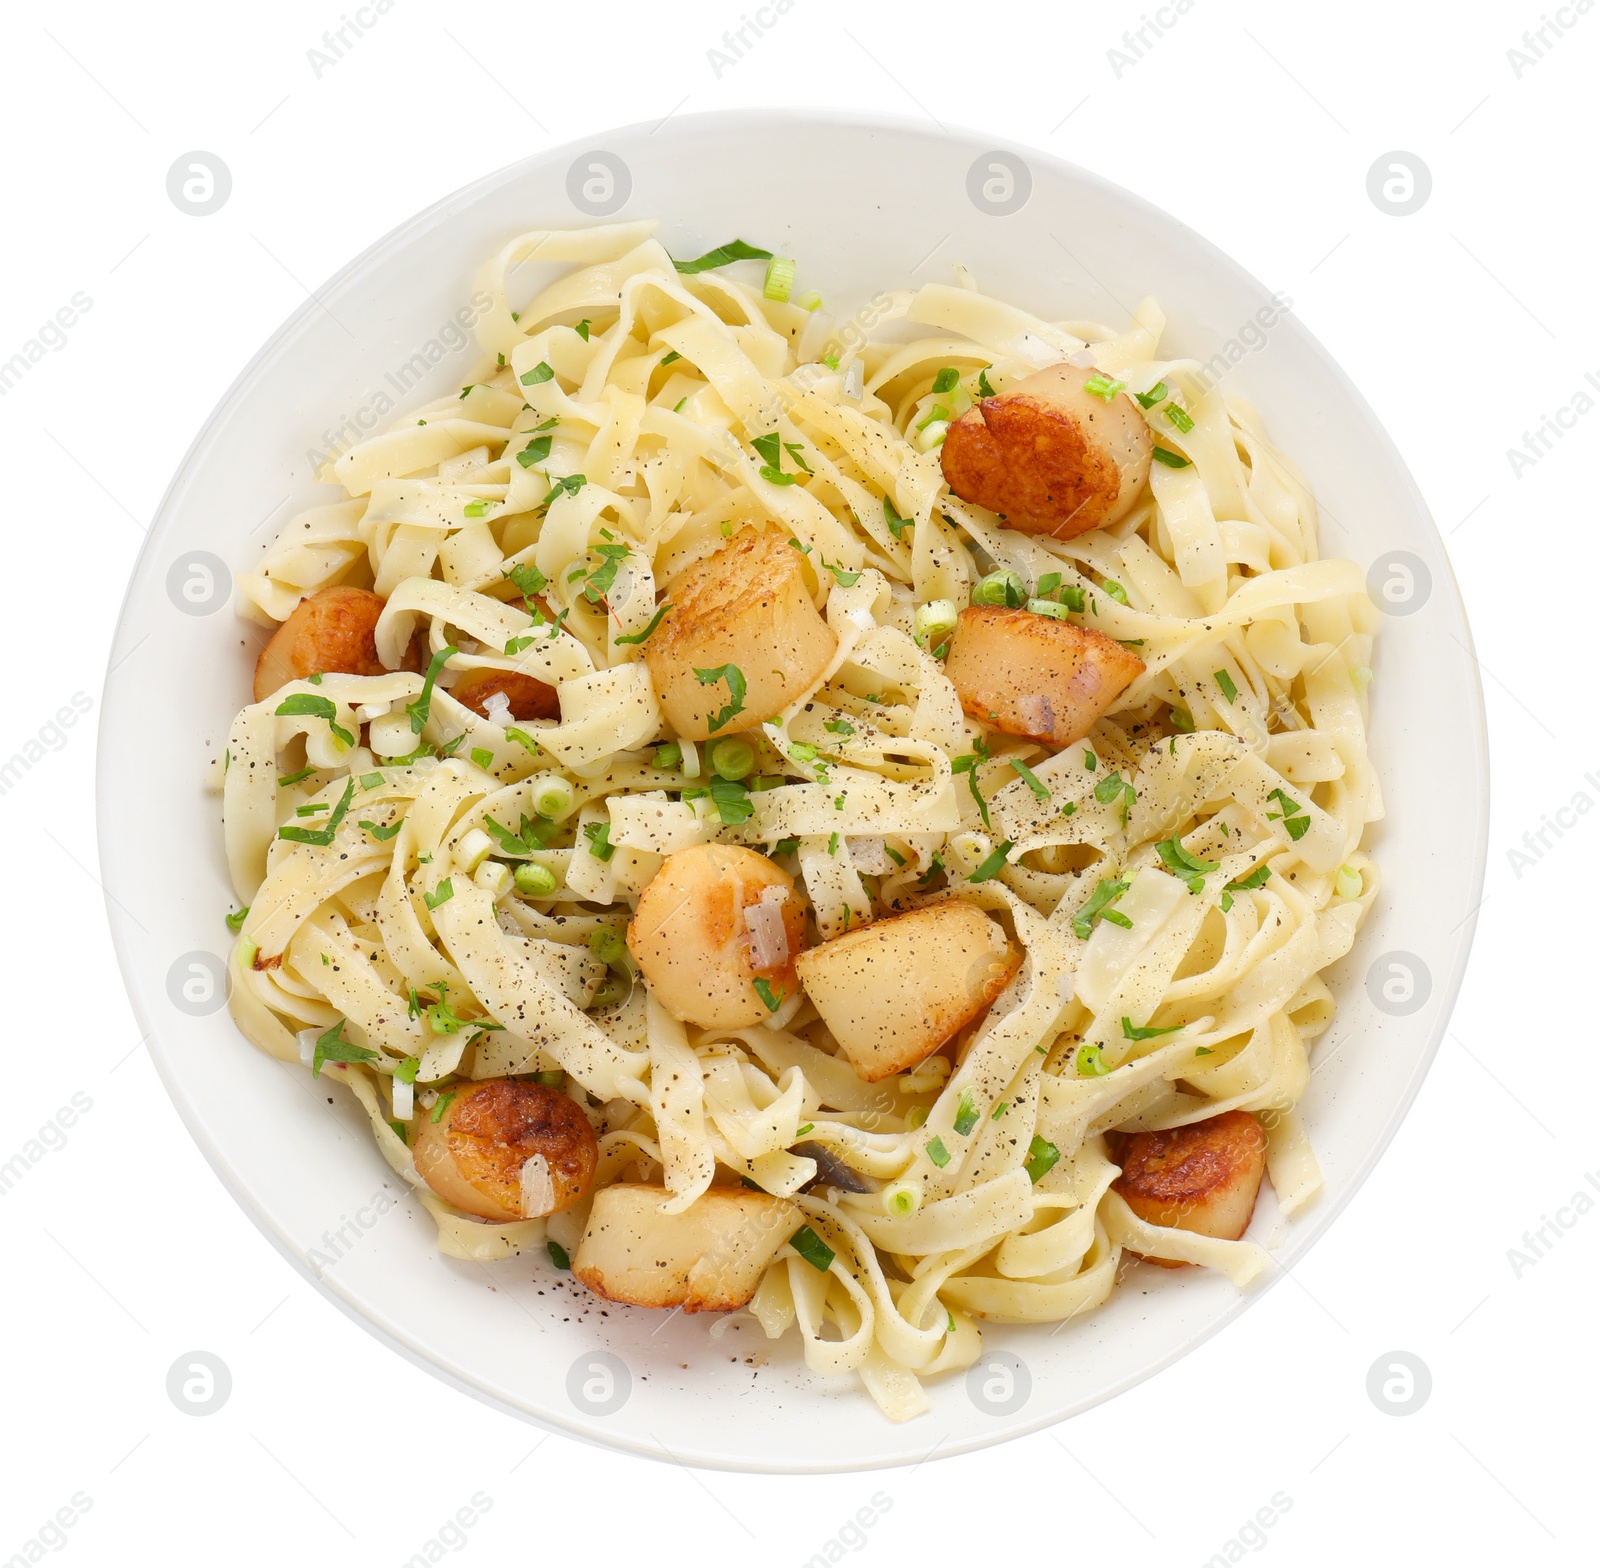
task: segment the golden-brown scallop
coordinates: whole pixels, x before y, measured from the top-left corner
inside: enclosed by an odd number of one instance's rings
[[[367,589],[333,585],[303,600],[277,630],[259,656],[254,678],[254,700],[259,703],[286,684],[319,672],[375,676],[387,673],[377,654],[374,632],[386,600]]]
[[[1081,738],[1146,667],[1139,657],[1102,633],[1021,609],[975,606],[961,611],[945,666],[967,714],[1000,730],[1061,748]]]
[[[805,942],[804,914],[790,875],[757,852],[738,846],[708,843],[671,853],[642,893],[628,935],[628,946],[656,998],[677,1018],[703,1027],[744,1028],[764,1020],[770,1011],[754,984],[761,978],[775,1001],[794,992],[796,956]],[[763,904],[765,911],[747,915],[746,910]]]
[[[736,1309],[749,1302],[769,1261],[805,1218],[793,1201],[744,1188],[711,1188],[676,1215],[661,1212],[670,1194],[661,1186],[620,1183],[602,1187],[596,1194],[582,1240],[571,1260],[573,1274],[592,1290],[610,1300],[648,1307],[680,1306],[687,1312]]]
[[[786,533],[743,529],[715,554],[686,568],[671,585],[667,597],[672,607],[645,646],[644,658],[669,725],[678,735],[698,741],[751,729],[804,694],[820,678],[838,643],[806,589],[799,552],[790,545]],[[732,702],[733,691],[725,678],[703,683],[694,672],[733,665],[746,683],[741,709],[712,729],[712,724]]]
[[[1112,1185],[1138,1217],[1153,1225],[1176,1228],[1211,1237],[1234,1240],[1242,1237],[1251,1219],[1265,1169],[1266,1137],[1259,1120],[1244,1112],[1236,1110],[1166,1131],[1117,1136],[1112,1157],[1119,1159],[1123,1171]],[[1185,1266],[1173,1260],[1151,1259],[1165,1267]]]
[[[798,958],[799,975],[808,995],[861,1079],[872,1083],[905,1071],[929,1056],[992,1003],[1020,966],[1021,956],[1002,928],[973,903],[953,899],[866,925],[809,950]]]
[[[560,718],[560,699],[555,688],[534,678],[518,672],[484,668],[467,671],[449,688],[451,696],[481,716],[488,718],[488,701],[496,691],[505,695],[512,719],[518,721]]]
[[[1124,391],[1108,400],[1085,390],[1085,382],[1100,372],[1061,363],[1028,376],[1003,394],[983,399],[950,425],[940,453],[943,473],[953,494],[1003,515],[1010,528],[1068,538],[1117,521],[1131,509],[1148,476],[1154,439],[1139,408]]]
[[[418,1108],[413,1155],[418,1170],[433,1191],[466,1212],[501,1223],[563,1211],[587,1194],[593,1182],[598,1158],[597,1140],[590,1122],[576,1102],[556,1089],[520,1079],[500,1078],[459,1085],[440,1114]]]

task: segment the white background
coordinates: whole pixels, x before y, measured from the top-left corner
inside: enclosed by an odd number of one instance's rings
[[[1574,404],[1596,351],[1591,103],[1600,18],[1562,9],[1533,59],[1534,6],[1344,2],[1338,8],[1198,1],[1135,58],[1121,37],[1142,12],[1129,4],[887,7],[798,0],[764,39],[721,71],[708,59],[737,6],[613,4],[601,9],[400,1],[320,68],[307,53],[341,22],[336,3],[230,7],[80,5],[12,12],[2,130],[7,243],[0,249],[0,361],[82,290],[93,301],[79,322],[2,396],[7,678],[0,684],[8,756],[82,692],[96,713],[69,731],[45,730],[43,758],[0,796],[11,1005],[0,1162],[23,1155],[3,1197],[6,1371],[0,1428],[0,1561],[394,1564],[467,1555],[484,1562],[615,1552],[624,1539],[654,1563],[802,1563],[831,1544],[864,1503],[878,1520],[830,1554],[944,1564],[971,1554],[1178,1565],[1266,1554],[1286,1562],[1577,1562],[1591,1553],[1591,1410],[1599,1221],[1562,1206],[1595,1174],[1592,897],[1600,799],[1594,701],[1591,476],[1599,421]],[[93,750],[105,656],[120,598],[156,504],[195,431],[254,351],[314,287],[383,232],[468,180],[530,153],[610,126],[720,107],[829,104],[977,126],[1034,145],[1134,189],[1207,235],[1265,283],[1290,297],[1359,384],[1407,457],[1446,538],[1479,640],[1498,794],[1475,955],[1455,1019],[1426,1087],[1377,1174],[1293,1278],[1188,1359],[1128,1395],[1060,1428],[974,1457],[805,1481],[690,1471],[589,1448],[486,1410],[388,1352],[321,1298],[257,1233],[215,1181],[164,1096],[118,985],[95,879]],[[1411,217],[1381,213],[1366,193],[1373,161],[1393,149],[1419,156],[1433,179],[1431,199]],[[1405,1350],[1431,1369],[1424,1408],[1404,1418],[1380,1412],[1367,1393],[1368,1370],[1386,1352]],[[180,213],[167,198],[173,160],[191,149],[220,155],[233,191],[205,218]],[[206,1418],[181,1413],[165,1392],[168,1367],[204,1349],[230,1369],[232,1393]],[[1573,428],[1517,471],[1508,456],[1528,431],[1568,407]],[[29,1143],[62,1106],[91,1101],[62,1144]],[[1551,1221],[1536,1261],[1514,1264],[1524,1232]],[[1278,1497],[1276,1523],[1238,1544],[1240,1527]],[[480,1516],[438,1545],[441,1526],[464,1504]],[[180,845],[195,823],[151,822]]]

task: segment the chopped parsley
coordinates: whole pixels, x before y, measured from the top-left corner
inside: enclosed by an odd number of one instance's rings
[[[520,817],[519,832],[514,832],[488,815],[483,820],[483,828],[496,841],[504,855],[514,858],[526,858],[546,847],[550,825],[542,816],[536,823],[524,813]]]
[[[288,787],[300,782],[318,771],[315,767],[308,766],[291,775],[280,776],[277,781],[279,787]]]
[[[1090,1044],[1080,1046],[1074,1053],[1075,1072],[1080,1076],[1096,1077],[1106,1075],[1110,1070],[1103,1061],[1102,1048],[1097,1045]]]
[[[1035,1184],[1057,1164],[1060,1158],[1060,1152],[1056,1145],[1035,1134],[1030,1143],[1028,1157],[1023,1167],[1027,1172],[1031,1182]]]
[[[948,393],[956,388],[960,378],[958,369],[952,367],[944,367],[939,370],[934,379],[931,390],[936,394]]]
[[[339,803],[335,807],[327,823],[323,828],[315,830],[286,826],[278,829],[278,836],[287,841],[327,847],[332,844],[335,835],[353,799],[355,780],[349,779]]]
[[[502,576],[508,578],[522,596],[530,614],[534,613],[534,607],[531,602],[533,596],[543,591],[548,585],[548,580],[537,567],[529,563],[522,563],[502,572]]]
[[[1226,891],[1256,890],[1262,887],[1271,875],[1271,867],[1263,863],[1247,876],[1227,884]]]
[[[977,766],[981,760],[986,760],[986,756],[976,751],[955,758],[952,762],[952,773],[966,773],[970,791],[978,807],[981,818],[986,828],[992,827],[987,803],[979,789],[977,778]]]
[[[1138,1042],[1156,1038],[1169,1033],[1177,1032],[1186,1026],[1149,1027],[1133,1025],[1130,1018],[1125,1015],[1121,1019],[1123,1037],[1128,1040]]]
[[[423,687],[420,695],[406,706],[412,732],[420,737],[428,721],[435,683],[440,673],[448,662],[458,651],[455,647],[446,645],[434,655],[425,674]]]
[[[1131,929],[1132,920],[1111,907],[1129,889],[1129,881],[1100,880],[1095,891],[1073,920],[1074,933],[1085,941],[1091,936],[1094,921],[1098,918],[1112,919],[1115,923]]]
[[[757,977],[754,981],[754,987],[760,999],[769,1013],[777,1013],[784,999],[784,993],[780,990],[775,994],[770,984],[765,978]]]
[[[1160,842],[1156,846],[1158,856],[1166,869],[1185,883],[1191,894],[1196,894],[1203,890],[1205,874],[1217,870],[1219,863],[1202,860],[1194,856],[1184,848],[1178,836],[1174,835],[1171,839]]]
[[[751,440],[751,447],[765,460],[760,470],[761,477],[770,483],[787,486],[797,482],[797,475],[782,473],[782,451],[783,445],[777,431]]]
[[[1119,772],[1111,772],[1095,786],[1094,797],[1101,804],[1120,803],[1121,820],[1126,823],[1128,810],[1138,797],[1130,781],[1124,780]]]
[[[542,361],[520,377],[520,383],[525,386],[531,386],[550,381],[556,373],[548,362]]]
[[[353,746],[355,738],[350,732],[337,724],[337,708],[333,701],[323,696],[307,693],[289,695],[275,710],[275,716],[296,717],[302,716],[321,718],[327,722],[331,733],[347,747]]]
[[[1008,856],[1013,846],[1010,840],[1001,842],[980,864],[970,875],[968,881],[979,884],[994,877],[1006,864]]]
[[[366,832],[374,839],[380,842],[384,842],[393,839],[397,834],[403,824],[404,818],[400,817],[387,826],[381,826],[371,821],[363,819],[358,822],[359,827]]]
[[[1049,800],[1050,792],[1029,765],[1011,757],[1008,762],[1023,780],[1037,800]]]
[[[672,606],[664,601],[658,608],[647,626],[640,633],[624,636],[618,636],[614,640],[617,645],[635,645],[644,644],[657,629],[665,615]]]
[[[539,504],[539,509],[546,509],[561,495],[575,496],[587,482],[586,475],[575,474],[556,479],[550,490]]]
[[[438,908],[453,897],[453,887],[450,879],[446,878],[439,883],[433,893],[424,892],[424,900],[426,907],[430,910]]]
[[[1291,840],[1298,841],[1310,827],[1310,819],[1301,805],[1290,797],[1281,788],[1273,790],[1267,797],[1269,801],[1276,800],[1282,808],[1281,815],[1277,813],[1267,813],[1267,821],[1281,821]]]
[[[885,495],[883,500],[884,520],[892,535],[897,541],[901,540],[906,529],[912,526],[913,519],[902,517],[898,514],[889,496]]]
[[[719,667],[706,669],[696,668],[694,673],[698,682],[703,685],[724,681],[728,686],[730,702],[720,710],[715,718],[708,719],[708,729],[713,734],[743,711],[747,685],[744,674],[737,666],[730,663]]]
[[[773,252],[752,246],[740,239],[735,239],[710,250],[699,257],[689,261],[673,261],[677,273],[690,275],[718,268],[739,260],[773,260]]]
[[[1189,459],[1177,453],[1156,445],[1153,449],[1151,454],[1154,460],[1174,469],[1183,469],[1191,466]]]
[[[516,453],[516,460],[523,468],[530,468],[547,460],[549,456],[553,440],[552,436],[545,434],[532,440],[522,449]]]
[[[708,780],[708,792],[724,825],[736,825],[747,821],[753,813],[749,788],[740,780],[731,779],[717,775]]]
[[[343,1030],[348,1020],[341,1018],[337,1024],[318,1039],[315,1046],[312,1064],[313,1077],[319,1077],[324,1063],[331,1061],[341,1063],[364,1063],[378,1061],[378,1053],[354,1044],[343,1039]]]

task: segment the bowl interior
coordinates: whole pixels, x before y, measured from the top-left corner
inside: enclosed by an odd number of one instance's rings
[[[244,372],[197,440],[171,488],[137,566],[113,650],[100,739],[100,838],[111,922],[130,994],[172,1098],[216,1170],[259,1226],[335,1302],[421,1364],[500,1407],[603,1443],[702,1464],[760,1470],[857,1469],[970,1450],[1078,1413],[1170,1362],[1249,1304],[1221,1277],[1141,1267],[1140,1284],[1068,1328],[989,1328],[985,1353],[1011,1362],[1009,1398],[974,1400],[962,1375],[932,1385],[933,1412],[903,1427],[890,1425],[851,1383],[812,1378],[790,1340],[770,1346],[753,1326],[606,1307],[536,1256],[487,1268],[439,1258],[430,1222],[381,1161],[357,1115],[237,1036],[217,988],[231,904],[213,798],[201,776],[245,696],[261,634],[232,615],[225,573],[251,568],[286,517],[335,493],[311,479],[317,460],[461,380],[476,351],[459,327],[480,261],[525,229],[599,221],[596,208],[659,218],[669,251],[690,256],[737,236],[790,256],[842,320],[881,289],[947,279],[960,260],[987,291],[1054,319],[1093,317],[1120,326],[1147,293],[1161,300],[1173,350],[1230,366],[1224,389],[1255,401],[1276,444],[1302,467],[1322,508],[1324,554],[1349,555],[1390,586],[1376,660],[1371,743],[1390,817],[1372,834],[1385,889],[1354,951],[1335,973],[1340,1009],[1302,1107],[1328,1184],[1317,1204],[1288,1226],[1265,1195],[1252,1230],[1292,1265],[1346,1203],[1393,1133],[1438,1043],[1465,964],[1483,872],[1488,800],[1482,714],[1466,622],[1441,542],[1399,457],[1352,386],[1281,301],[1188,229],[1125,192],[1033,151],[899,123],[814,114],[740,113],[674,119],[546,153],[479,181],[380,241],[292,318]]]

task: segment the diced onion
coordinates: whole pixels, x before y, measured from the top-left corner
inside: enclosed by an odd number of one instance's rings
[[[485,860],[474,870],[473,879],[475,885],[487,891],[497,900],[511,891],[513,884],[513,874],[511,868],[500,862]]]
[[[489,721],[503,728],[510,726],[516,721],[511,711],[508,697],[504,691],[497,690],[490,693],[485,702],[485,714]]]
[[[304,1066],[311,1067],[313,1063],[316,1044],[322,1032],[315,1028],[308,1028],[298,1032],[296,1036],[300,1059]]]
[[[456,850],[457,858],[468,872],[475,870],[494,849],[494,841],[481,829],[473,828],[463,836]]]
[[[843,382],[842,389],[845,396],[853,401],[860,401],[864,394],[864,370],[862,361],[858,359],[853,361],[846,372]]]
[[[539,1218],[549,1215],[556,1206],[556,1194],[547,1159],[541,1154],[534,1154],[524,1164],[521,1171],[521,1211],[526,1218]]]
[[[401,1120],[410,1120],[414,1114],[414,1083],[404,1081],[397,1076],[392,1079],[392,1106],[394,1118]]]
[[[787,932],[783,920],[783,906],[788,894],[783,887],[768,887],[757,903],[744,906],[743,915],[750,936],[752,968],[759,970],[778,969],[788,961],[790,951]]]
[[[1036,368],[1043,368],[1060,362],[1060,353],[1032,332],[1022,332],[1008,347],[1008,352]]]

